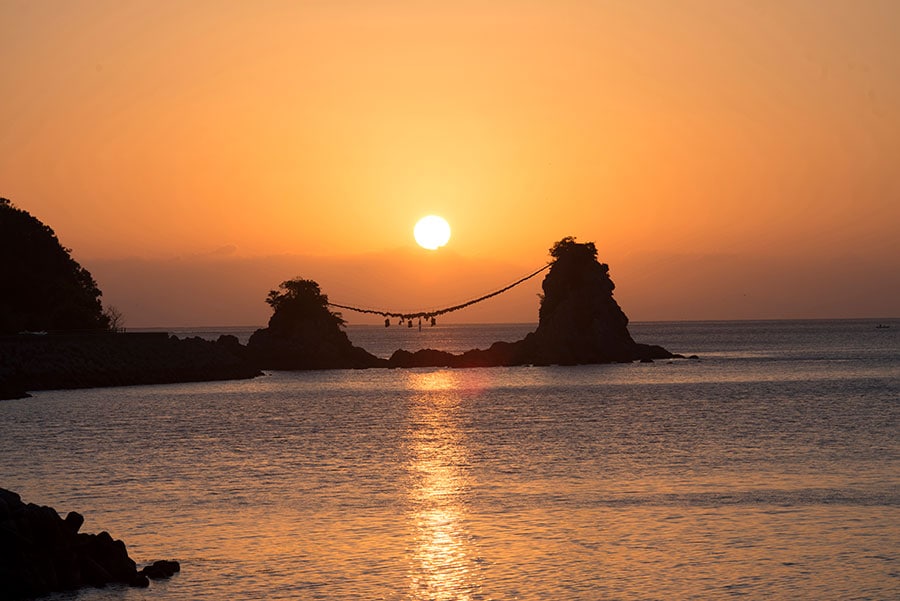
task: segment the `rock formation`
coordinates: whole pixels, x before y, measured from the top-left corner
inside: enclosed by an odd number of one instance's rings
[[[608,264],[597,262],[597,251],[593,243],[578,243],[570,236],[554,244],[549,253],[556,260],[542,283],[543,293],[539,313],[539,325],[531,337],[526,338],[527,354],[531,363],[585,364],[594,363],[627,362],[646,359],[669,358],[674,356],[661,347],[635,343],[627,329],[628,319],[613,297],[615,285],[610,278]]]
[[[148,587],[148,578],[166,578],[181,569],[177,561],[157,561],[139,572],[134,561],[129,557],[124,542],[114,539],[106,532],[95,534],[78,533],[85,519],[77,512],[70,512],[63,520],[53,508],[24,503],[17,493],[0,488],[0,601],[30,598],[50,593],[79,589],[83,587],[101,587],[113,583],[139,587]]]
[[[270,291],[267,301],[274,310],[267,328],[257,330],[250,338],[247,348],[248,357],[257,366],[263,369],[293,370],[379,367],[387,365],[385,361],[352,344],[346,334],[341,328],[344,322],[340,315],[329,310],[327,296],[321,293],[319,286],[315,281],[297,278],[283,282],[278,289]]]
[[[413,367],[436,366],[465,367],[533,364],[538,365],[560,364],[565,365],[622,362],[677,357],[662,347],[635,343],[627,329],[628,319],[613,297],[614,285],[608,274],[608,265],[597,262],[597,252],[594,243],[578,243],[570,236],[556,243],[549,251],[554,261],[542,284],[543,292],[539,313],[539,324],[535,332],[529,334],[522,340],[511,343],[497,342],[486,350],[472,350],[459,355],[428,349],[412,353],[400,350],[392,355],[388,363],[394,367]]]

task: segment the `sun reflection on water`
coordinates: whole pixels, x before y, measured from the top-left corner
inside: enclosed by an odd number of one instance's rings
[[[409,374],[409,388],[421,392],[414,397],[411,407],[410,429],[408,433],[409,459],[407,468],[413,483],[410,489],[409,521],[415,530],[413,556],[409,577],[412,598],[435,600],[466,600],[477,598],[480,587],[478,556],[466,527],[466,510],[465,497],[468,486],[469,459],[465,435],[459,424],[459,406],[461,398],[456,374],[445,371]]]

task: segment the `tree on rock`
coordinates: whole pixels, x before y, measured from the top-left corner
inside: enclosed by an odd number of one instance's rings
[[[281,283],[278,289],[269,291],[266,302],[274,309],[267,328],[257,330],[248,341],[248,351],[255,364],[263,369],[282,369],[287,370],[368,367],[379,365],[384,362],[361,349],[353,346],[342,328],[344,321],[340,314],[329,310],[327,295],[323,294],[315,281],[299,278],[295,278]]]
[[[60,244],[53,230],[26,211],[18,208],[7,199],[0,197],[0,333],[10,334],[25,331],[109,329],[109,318],[104,314],[100,299],[101,293],[91,274],[69,255],[71,251]]]
[[[296,278],[280,283],[279,289],[270,291],[266,301],[272,308],[274,312],[269,323],[270,329],[287,332],[294,328],[301,327],[311,320],[321,320],[323,324],[332,323],[337,326],[343,326],[345,323],[340,314],[332,311],[328,308],[328,297],[322,293],[318,284],[312,280]]]
[[[549,254],[555,259],[567,258],[567,260],[576,259],[583,261],[592,261],[597,259],[597,250],[594,242],[581,243],[577,243],[575,237],[567,236],[554,244],[549,250]]]

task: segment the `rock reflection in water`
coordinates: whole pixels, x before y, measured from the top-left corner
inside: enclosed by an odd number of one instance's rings
[[[466,498],[469,476],[469,463],[465,434],[459,424],[460,396],[456,374],[445,371],[409,374],[409,388],[418,391],[412,401],[407,440],[409,461],[407,467],[412,483],[410,488],[409,519],[414,535],[409,582],[413,598],[435,600],[467,600],[479,597],[480,582],[478,555],[466,527]]]

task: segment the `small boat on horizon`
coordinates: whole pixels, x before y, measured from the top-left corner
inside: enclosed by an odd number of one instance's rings
[[[890,325],[886,324],[882,324],[880,323],[875,326],[876,329],[886,329],[890,328]]]

